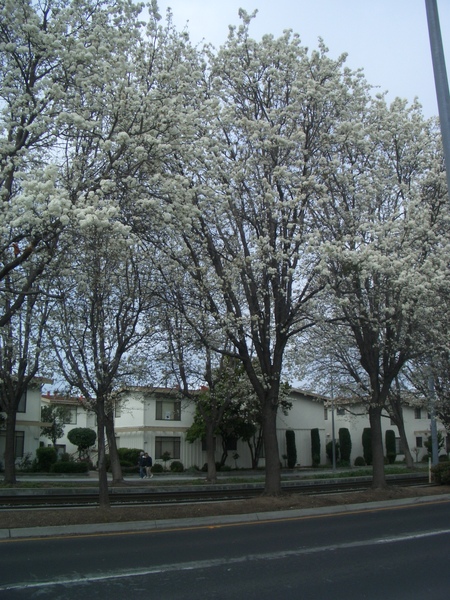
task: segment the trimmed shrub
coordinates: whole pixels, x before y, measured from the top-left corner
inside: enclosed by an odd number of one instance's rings
[[[389,464],[394,464],[396,457],[396,449],[395,432],[392,430],[387,430],[385,433],[385,439],[386,457]]]
[[[50,472],[52,465],[56,463],[58,459],[57,451],[52,447],[39,447],[36,451],[36,467],[38,471]]]
[[[361,456],[357,456],[359,457],[356,457],[354,462],[354,466],[361,467],[366,466],[366,462],[364,458]]]
[[[83,462],[65,461],[60,461],[53,464],[51,468],[51,472],[56,473],[87,473],[89,469],[89,463],[82,461]]]
[[[295,432],[291,430],[286,430],[285,434],[286,438],[286,442],[287,464],[288,468],[294,468],[297,462],[297,453],[295,439]]]
[[[181,461],[173,461],[170,466],[170,471],[175,472],[182,472],[184,471],[184,467]]]
[[[129,463],[129,466],[136,466],[138,463],[139,455],[143,450],[136,448],[118,448],[118,454],[120,463],[122,464],[122,461]]]
[[[73,429],[68,432],[67,436],[70,442],[76,446],[78,450],[79,456],[81,459],[88,451],[88,449],[94,445],[96,441],[97,435],[93,429],[87,428],[78,427]]]
[[[344,467],[350,464],[352,445],[350,433],[348,428],[340,428],[338,434],[339,439],[340,457],[340,462]]]
[[[164,470],[163,466],[159,463],[155,463],[151,468],[151,472],[154,473],[162,473]]]
[[[312,463],[313,467],[320,466],[320,455],[321,447],[319,429],[315,428],[310,431],[311,437],[311,445]]]
[[[446,462],[441,462],[431,467],[431,471],[433,474],[433,478],[435,483],[441,485],[450,485],[450,461],[444,461]]]
[[[330,441],[326,444],[326,453],[330,463],[333,463],[333,443],[334,442]],[[336,464],[339,460],[340,455],[339,450],[340,450],[339,443],[339,442],[335,440],[335,456]]]
[[[372,453],[371,432],[371,428],[364,428],[362,436],[363,454],[367,466],[368,465],[372,465],[372,459],[373,461]]]

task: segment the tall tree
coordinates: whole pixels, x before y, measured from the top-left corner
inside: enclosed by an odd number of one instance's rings
[[[24,317],[27,323],[40,321],[42,312],[35,317],[29,311],[44,305],[35,299],[47,290],[42,289],[55,257],[60,253],[60,236],[69,222],[86,223],[102,210],[97,202],[99,193],[111,187],[110,174],[113,170],[124,173],[124,156],[134,164],[137,156],[126,148],[127,133],[120,117],[130,103],[127,97],[133,67],[137,62],[132,53],[140,50],[142,24],[136,19],[142,7],[129,0],[47,0],[43,2],[1,0],[0,5],[0,191],[1,209],[0,232],[0,323],[3,339],[11,339],[11,332]],[[12,374],[19,379],[38,369],[37,355],[23,360],[22,373]],[[9,386],[10,397],[2,402],[11,410],[17,403],[18,391]],[[157,30],[157,17],[151,12],[148,31]],[[15,478],[10,472],[11,459],[7,458],[8,477]],[[94,124],[102,122],[102,136]],[[97,144],[89,144],[88,131]],[[7,452],[11,451],[10,437],[8,437]],[[22,327],[21,335],[31,329]],[[115,113],[110,100],[115,99]],[[128,112],[127,127],[132,122]]]
[[[147,220],[159,216],[167,231],[165,239],[144,233],[146,237],[166,253],[190,277],[191,293],[196,293],[204,308],[229,339],[250,380],[261,406],[266,464],[266,493],[277,494],[281,491],[280,461],[276,431],[276,418],[285,350],[290,340],[313,324],[312,304],[320,286],[314,269],[318,258],[309,252],[307,241],[311,226],[310,203],[321,193],[316,184],[322,156],[343,105],[351,100],[360,80],[343,69],[343,60],[333,61],[327,57],[324,46],[309,56],[297,37],[287,33],[278,40],[266,35],[259,43],[249,37],[250,16],[241,10],[242,26],[231,30],[228,42],[217,53],[209,56],[209,69],[194,69],[192,87],[199,94],[201,110],[189,113],[191,128],[185,127],[185,147],[178,147],[171,163],[172,178],[161,181],[158,195],[142,201],[142,208],[148,208]],[[211,340],[203,340],[212,350],[220,351]],[[145,220],[141,214],[140,226]]]
[[[115,480],[121,480],[121,476],[113,427],[115,394],[122,385],[135,383],[137,378],[143,378],[146,370],[145,364],[151,355],[149,344],[155,316],[151,314],[154,304],[152,293],[151,273],[144,263],[136,241],[125,232],[121,235],[112,223],[109,227],[104,222],[101,228],[93,224],[83,232],[74,231],[60,272],[55,274],[54,286],[62,300],[54,302],[52,317],[47,326],[58,365],[58,369],[69,386],[78,390],[87,400],[97,416],[98,432],[98,463],[100,487],[100,501],[103,506],[108,504],[105,456],[105,427],[108,434],[110,457],[114,464],[113,475]]]
[[[366,399],[372,433],[373,471],[373,487],[385,487],[381,412],[388,404],[392,384],[406,363],[420,350],[418,340],[421,329],[430,323],[430,316],[438,283],[446,271],[447,234],[442,235],[442,221],[447,218],[446,193],[435,124],[423,120],[419,106],[407,107],[405,102],[396,99],[389,108],[382,97],[361,104],[359,112],[349,114],[347,122],[336,126],[335,145],[323,165],[322,178],[326,192],[316,211],[317,231],[321,233],[317,252],[321,257],[320,271],[330,293],[330,313],[353,339],[353,347],[366,374],[369,387]]]

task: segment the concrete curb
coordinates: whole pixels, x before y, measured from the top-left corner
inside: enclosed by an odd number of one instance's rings
[[[349,513],[363,510],[367,511],[406,506],[412,506],[435,502],[450,502],[450,494],[443,495],[429,496],[378,502],[373,502],[294,510],[289,510],[239,515],[214,516],[184,519],[152,520],[118,523],[107,523],[76,525],[45,527],[37,527],[6,529],[0,529],[0,540],[11,540],[27,538],[38,538],[61,537],[78,535],[85,536],[103,534],[148,532],[169,529],[183,529],[196,527],[218,527],[242,523],[253,523],[287,519],[293,519]]]

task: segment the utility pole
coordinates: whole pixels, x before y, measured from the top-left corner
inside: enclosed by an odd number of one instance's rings
[[[437,0],[425,0],[426,4],[427,17],[433,66],[436,92],[443,145],[448,189],[450,195],[450,101],[449,88],[443,46],[437,4]]]
[[[448,81],[442,39],[437,4],[437,0],[425,0],[432,58],[437,99],[444,154],[448,194],[450,197],[450,99]],[[435,407],[434,380],[430,364],[429,386],[430,400],[431,431],[432,451],[432,465],[438,464],[438,446]]]

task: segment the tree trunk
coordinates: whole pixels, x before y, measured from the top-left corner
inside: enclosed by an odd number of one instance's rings
[[[277,408],[270,397],[265,399],[263,410],[263,435],[266,465],[265,470],[265,495],[279,495],[281,492],[281,473],[279,453],[276,426]]]
[[[112,478],[113,483],[119,483],[123,482],[123,475],[119,457],[117,449],[117,445],[115,436],[114,425],[114,416],[110,413],[105,415],[105,426],[109,449],[110,462],[111,466]]]
[[[369,409],[369,418],[371,430],[372,459],[373,461],[373,474],[372,487],[375,489],[381,489],[386,488],[387,485],[385,476],[384,465],[383,438],[381,424],[381,416],[382,408],[379,406],[371,407]]]
[[[408,442],[405,430],[403,418],[397,425],[399,431],[399,435],[401,444],[401,449],[405,457],[405,463],[408,468],[414,468],[414,462],[410,451]]]
[[[207,464],[207,481],[214,483],[217,481],[217,473],[215,461],[214,434],[214,424],[210,420],[206,420],[205,427],[206,431],[205,434],[206,442]]]
[[[109,508],[110,506],[109,496],[107,475],[105,455],[105,417],[104,404],[103,400],[97,399],[97,413],[98,431],[97,435],[98,447],[98,466],[99,488],[99,504],[100,508]]]
[[[15,444],[16,422],[16,410],[7,410],[6,417],[5,453],[4,456],[5,467],[4,476],[4,482],[11,485],[16,484],[15,453]]]

